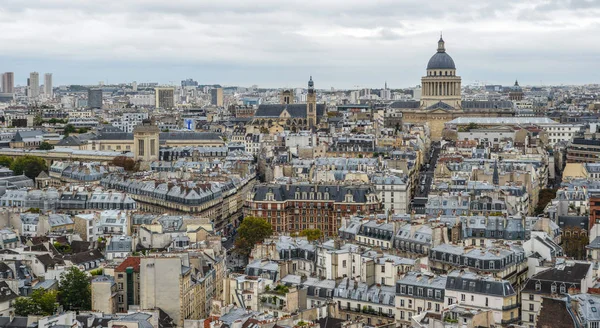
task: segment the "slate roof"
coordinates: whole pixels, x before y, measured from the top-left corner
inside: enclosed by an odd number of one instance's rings
[[[12,141],[19,142],[20,142],[27,138],[33,138],[44,135],[44,132],[40,130],[34,130],[32,131],[20,131],[16,132],[15,136],[14,136]]]
[[[338,202],[343,202],[346,194],[351,193],[355,203],[363,203],[367,202],[366,195],[375,191],[368,185],[341,186],[339,185],[286,185],[269,184],[265,185],[261,185],[254,188],[255,195],[253,199],[257,201],[266,200],[266,194],[270,192],[274,193],[274,201],[294,200],[296,191],[300,192],[301,198],[303,193],[306,193],[308,198],[312,190],[315,195],[314,199],[317,200],[317,193],[323,194],[323,200],[325,200],[324,194],[329,192],[329,199]]]
[[[2,303],[10,301],[20,296],[14,292],[8,285],[5,281],[0,281],[0,303]]]
[[[161,141],[166,140],[222,140],[220,136],[216,133],[208,132],[160,132],[159,138]]]
[[[492,277],[479,275],[471,272],[463,272],[456,270],[449,273],[446,284],[446,289],[474,293],[489,295],[508,296],[516,294],[516,292],[508,280],[497,280]]]
[[[301,104],[263,104],[259,106],[255,114],[255,118],[279,118],[282,112],[285,110],[289,113],[292,118],[307,118],[307,103]],[[324,104],[316,104],[317,117],[323,116],[326,108]]]
[[[409,108],[416,109],[420,107],[420,102],[418,101],[396,101],[390,104],[390,108],[398,108],[402,109]]]
[[[452,110],[456,109],[455,108],[442,101],[440,101],[426,108],[429,110],[436,109]]]
[[[85,143],[76,136],[68,136],[68,137],[61,139],[56,145],[56,147],[59,147],[64,146],[62,147],[71,146],[77,146],[81,145]]]

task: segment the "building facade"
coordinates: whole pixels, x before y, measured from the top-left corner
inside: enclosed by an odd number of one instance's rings
[[[299,185],[291,184],[285,185],[265,184],[256,187],[252,192],[247,195],[245,207],[245,215],[265,218],[272,224],[274,232],[299,232],[306,229],[319,229],[326,235],[334,235],[341,224],[341,219],[349,217],[358,213],[363,214],[381,213],[382,207],[374,189],[368,185]]]

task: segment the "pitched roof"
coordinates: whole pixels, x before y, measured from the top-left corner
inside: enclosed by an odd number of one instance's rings
[[[134,271],[139,273],[140,271],[140,266],[141,258],[139,257],[127,257],[122,263],[115,268],[115,272],[125,272],[125,271],[128,267],[132,267]]]
[[[262,118],[279,118],[282,112],[285,110],[289,113],[292,118],[306,118],[307,116],[306,109],[307,111],[307,103],[301,104],[263,104],[259,106],[254,116]],[[325,109],[325,104],[317,104],[316,106],[317,116],[319,117],[324,115]]]
[[[14,292],[8,285],[5,281],[0,281],[0,303],[1,303],[7,302],[16,298],[20,296]]]

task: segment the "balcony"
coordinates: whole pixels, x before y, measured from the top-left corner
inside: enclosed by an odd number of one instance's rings
[[[372,308],[364,307],[361,309],[350,307],[338,306],[340,310],[354,313],[358,313],[366,315],[381,316],[379,317],[395,318],[393,311],[392,314],[388,313],[382,311],[380,312]]]
[[[510,310],[522,307],[520,303],[515,303],[515,304],[504,306],[502,308],[503,312],[504,311]]]
[[[511,319],[503,320],[502,319],[501,324],[504,325],[515,324],[521,321],[521,317],[519,316]]]

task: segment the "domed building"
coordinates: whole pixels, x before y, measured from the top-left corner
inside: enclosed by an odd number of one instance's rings
[[[445,43],[442,37],[439,38],[437,52],[432,56],[427,65],[426,76],[422,77],[422,85],[421,107],[429,107],[437,104],[442,108],[447,107],[456,108],[460,108],[461,104],[461,78],[456,75],[456,69],[455,64],[451,56],[445,51]]]
[[[512,101],[519,101],[523,100],[523,95],[524,95],[521,87],[519,86],[518,81],[519,80],[516,80],[514,86],[512,86],[509,92],[509,99]]]
[[[440,35],[436,52],[430,59],[426,68],[426,75],[422,77],[421,82],[422,95],[420,100],[392,102],[386,110],[386,117],[396,117],[401,116],[404,123],[429,123],[432,140],[440,140],[445,123],[459,117],[507,117],[514,116],[515,112],[511,101],[463,101],[461,95],[461,77],[457,75],[455,61],[446,51],[445,42]]]

